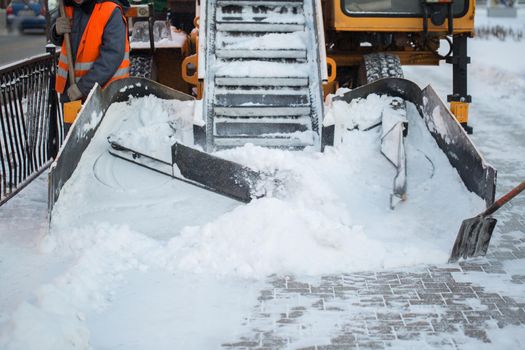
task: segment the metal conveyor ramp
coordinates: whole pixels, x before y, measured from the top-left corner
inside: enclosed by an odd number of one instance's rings
[[[320,129],[323,114],[322,93],[322,82],[326,69],[322,18],[317,0],[212,0],[207,2],[202,12],[206,15],[205,28],[205,76],[204,109],[208,150],[240,146],[249,143],[262,146],[289,148],[300,148],[311,146],[320,149]]]

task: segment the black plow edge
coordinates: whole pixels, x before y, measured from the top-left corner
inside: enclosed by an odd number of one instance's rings
[[[491,165],[486,162],[462,127],[456,120],[446,105],[437,94],[430,85],[422,90],[414,82],[400,78],[385,78],[357,88],[333,99],[349,102],[357,98],[366,98],[369,94],[387,95],[401,98],[414,104],[427,125],[428,129],[439,147],[446,155],[450,163],[457,171],[467,189],[484,199],[488,207],[494,202],[497,172]]]

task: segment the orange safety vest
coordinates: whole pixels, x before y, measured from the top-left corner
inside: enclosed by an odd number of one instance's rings
[[[112,14],[115,8],[118,7],[123,11],[120,6],[112,2],[104,2],[96,4],[86,26],[77,51],[75,62],[75,78],[76,82],[90,70],[99,56],[102,43],[104,29]],[[57,70],[55,88],[57,92],[64,93],[68,74],[68,65],[66,53],[65,42],[63,42]],[[130,48],[128,36],[126,34],[125,54],[118,68],[110,80],[105,83],[104,87],[115,80],[128,77],[130,68],[129,53]],[[73,19],[73,7],[66,5],[65,11],[68,18]],[[127,23],[125,17],[123,16],[124,22]]]

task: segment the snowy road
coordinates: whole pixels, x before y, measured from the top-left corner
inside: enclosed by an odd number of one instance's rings
[[[45,34],[33,34],[23,35],[17,32],[18,33],[12,33],[8,35],[0,35],[0,66],[11,63],[18,60],[27,58],[38,54],[45,53],[46,39]]]
[[[488,257],[450,265],[445,264],[439,250],[448,247],[449,238],[424,236],[420,242],[411,232],[419,227],[416,218],[404,217],[408,232],[391,238],[383,233],[384,245],[351,246],[360,242],[342,240],[336,233],[346,226],[350,235],[357,235],[355,223],[362,215],[348,218],[340,214],[345,205],[352,214],[361,209],[350,201],[344,204],[337,198],[355,194],[351,188],[334,185],[342,180],[327,170],[345,161],[360,160],[354,153],[337,152],[315,159],[318,169],[310,169],[311,157],[296,159],[284,154],[276,162],[317,177],[300,177],[296,189],[305,183],[320,184],[319,177],[331,179],[324,187],[306,192],[296,191],[291,205],[305,205],[297,209],[272,199],[241,207],[229,199],[199,191],[188,185],[166,181],[161,175],[134,172],[133,165],[100,156],[104,152],[94,152],[90,169],[98,178],[77,178],[85,191],[72,194],[59,226],[49,235],[47,228],[46,181],[42,176],[0,210],[0,348],[5,349],[204,349],[217,348],[242,349],[285,348],[334,349],[371,348],[512,349],[525,348],[525,196],[518,198],[501,212]],[[477,40],[472,43],[469,87],[473,98],[471,114],[475,142],[498,171],[498,195],[525,178],[525,129],[523,43]],[[443,97],[450,91],[450,66],[406,68],[406,76],[422,85],[430,82]],[[442,193],[455,199],[421,211],[428,219],[462,217],[465,206],[457,201],[463,195]],[[276,154],[255,149],[242,155],[224,154],[259,166]],[[134,211],[133,194],[119,193],[126,201],[110,202],[123,186],[133,185],[135,193],[147,193],[141,211]],[[359,257],[339,255],[335,261],[314,246],[320,242],[324,246],[349,244],[343,248]],[[378,266],[378,259],[394,263],[403,257],[415,257],[411,267],[393,268]],[[265,228],[276,228],[265,240],[257,236],[259,213],[263,214]],[[377,195],[389,192],[392,178],[377,178]],[[292,216],[307,223],[299,227],[275,225]],[[368,141],[367,136],[347,140],[356,148]],[[373,222],[360,223],[366,232],[374,234]],[[95,171],[107,160],[110,172]],[[317,236],[311,225],[321,223],[317,230],[324,234]],[[282,266],[299,273],[282,273]],[[88,211],[81,203],[94,201]],[[382,162],[373,160],[371,166],[383,167]],[[523,27],[525,15],[514,26]],[[139,178],[121,177],[133,173]],[[367,200],[382,201],[374,195]],[[403,244],[408,250],[400,254]],[[249,260],[247,267],[239,263]]]

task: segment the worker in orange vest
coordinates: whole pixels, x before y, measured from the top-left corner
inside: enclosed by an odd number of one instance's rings
[[[64,0],[66,17],[58,17],[51,27],[51,39],[54,44],[62,46],[57,72],[55,89],[61,94],[62,103],[86,98],[90,91],[96,83],[103,87],[114,80],[129,76],[129,45],[127,24],[124,14],[129,5],[128,0]],[[76,84],[69,86],[67,77],[68,71],[68,64],[63,37],[64,33],[70,33],[71,45],[74,67]]]

